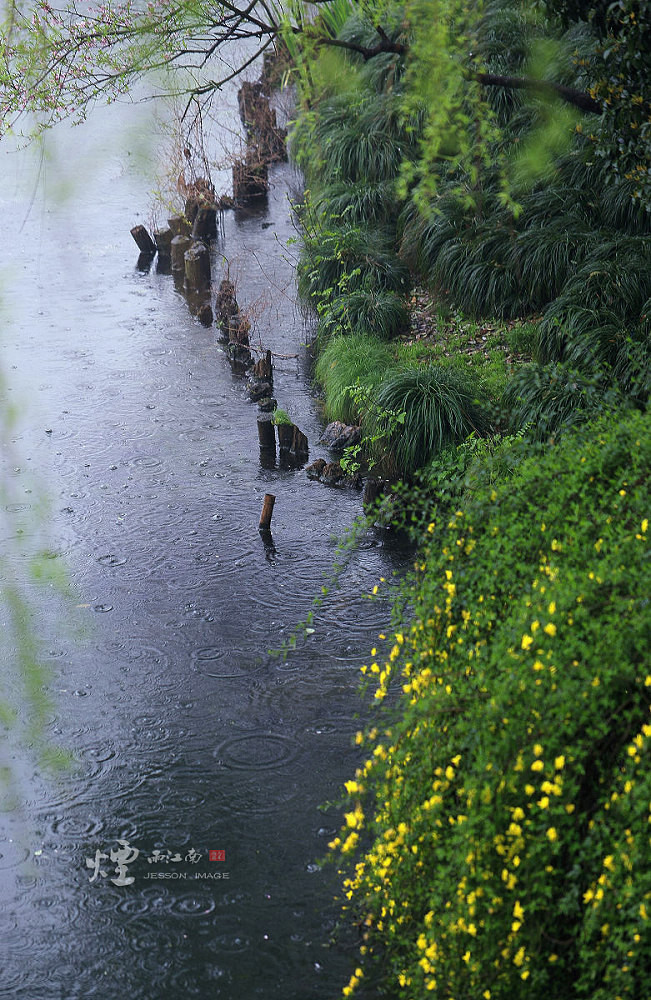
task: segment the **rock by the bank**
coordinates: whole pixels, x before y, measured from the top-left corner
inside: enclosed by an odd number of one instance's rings
[[[361,439],[361,427],[354,425],[346,425],[339,421],[332,421],[325,429],[319,441],[322,444],[334,450],[342,451],[348,447],[357,444]]]

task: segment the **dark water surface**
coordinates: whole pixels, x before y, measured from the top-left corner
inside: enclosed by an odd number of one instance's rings
[[[359,726],[358,669],[387,619],[387,606],[361,597],[400,563],[381,537],[368,535],[316,617],[313,630],[284,661],[267,653],[291,635],[334,562],[335,542],[361,508],[357,492],[329,490],[297,471],[260,467],[255,414],[213,331],[195,322],[169,276],[139,272],[129,228],[146,217],[152,178],[139,144],[152,128],[151,114],[112,109],[95,114],[91,125],[56,136],[57,160],[2,154],[2,363],[9,382],[5,397],[20,410],[4,472],[11,490],[2,518],[3,548],[12,560],[17,538],[37,534],[39,489],[49,494],[48,546],[67,566],[75,596],[60,620],[34,589],[43,610],[35,625],[51,670],[49,738],[74,750],[79,765],[47,782],[10,753],[9,766],[19,775],[19,803],[0,815],[0,996],[28,999],[207,997],[306,1000],[336,996],[351,970],[345,949],[326,947],[338,911],[332,900],[337,874],[316,864],[339,822],[339,812],[319,805],[338,796],[360,757],[351,740]],[[276,361],[275,394],[310,440],[313,459],[320,427],[301,346],[307,335],[295,304],[291,253],[283,245],[294,233],[286,194],[301,183],[289,165],[273,169],[269,205],[252,214],[229,213],[215,257],[217,281],[228,258],[242,306],[257,302],[255,342],[296,358]],[[277,494],[273,525],[275,552],[266,551],[256,528],[265,492]],[[65,202],[56,201],[63,178],[79,191]],[[123,886],[114,853],[127,840]]]

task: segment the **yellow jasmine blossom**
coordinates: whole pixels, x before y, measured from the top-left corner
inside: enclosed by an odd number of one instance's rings
[[[549,827],[546,833],[547,838],[552,842],[557,841],[557,830],[553,827]]]
[[[560,755],[555,758],[554,762],[554,766],[556,770],[560,770],[564,768],[565,764],[565,755]]]
[[[550,614],[554,614],[556,610],[556,605],[554,601],[551,601],[548,606],[548,613]]]
[[[542,809],[547,809],[549,805],[549,799],[546,795],[537,801],[537,805]]]
[[[514,904],[513,913],[514,917],[518,920],[522,920],[524,916],[524,911],[518,899]]]
[[[543,752],[543,748],[541,744],[538,743],[534,745],[533,752],[536,757],[538,757],[542,756]]]
[[[522,636],[521,645],[521,649],[527,650],[533,643],[533,639],[530,635],[526,634]]]
[[[544,770],[544,762],[539,759],[534,761],[531,765],[531,770],[539,772]]]
[[[544,632],[552,637],[556,635],[557,629],[555,624],[550,622],[544,626]]]

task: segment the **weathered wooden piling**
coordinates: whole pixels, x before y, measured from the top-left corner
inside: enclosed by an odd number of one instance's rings
[[[254,366],[252,373],[256,378],[267,381],[271,381],[273,377],[272,355],[270,350],[266,350],[265,357],[259,359]]]
[[[263,413],[258,416],[257,421],[259,444],[261,448],[275,449],[276,439],[272,413]]]
[[[271,522],[276,497],[272,494],[265,494],[259,525],[260,530],[269,530]]]
[[[207,246],[201,241],[198,240],[193,242],[186,252],[184,256],[185,282],[188,288],[195,289],[203,288],[210,284],[211,277],[210,262],[210,253]]]
[[[277,427],[279,446],[282,451],[289,451],[292,446],[294,431],[294,424],[279,423],[275,426]]]
[[[294,424],[293,428],[293,432],[291,449],[297,457],[308,455],[308,440],[305,434],[300,431],[298,427]]]
[[[249,344],[249,339],[250,323],[239,311],[228,317],[227,326],[228,331],[229,343],[242,345],[248,348]]]
[[[183,235],[177,235],[172,239],[170,248],[171,252],[171,260],[172,270],[184,272],[185,268],[185,254],[189,249],[192,243],[191,239],[187,236]]]
[[[216,219],[217,211],[215,207],[205,206],[200,206],[195,215],[192,230],[192,237],[196,239],[215,239],[217,232],[217,228]]]
[[[139,249],[142,253],[146,253],[152,256],[156,253],[157,247],[145,227],[141,225],[137,225],[130,230],[131,234]]]
[[[162,229],[155,230],[153,235],[155,244],[160,257],[170,257],[171,253],[171,243],[174,236],[175,235],[169,226]]]
[[[256,149],[249,148],[244,161],[236,160],[232,167],[233,189],[233,195],[236,202],[240,204],[266,196],[268,189],[268,167]]]

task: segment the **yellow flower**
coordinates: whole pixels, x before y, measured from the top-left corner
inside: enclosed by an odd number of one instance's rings
[[[554,767],[556,770],[560,770],[564,768],[565,764],[565,755],[560,755],[555,758],[554,763]]]
[[[547,838],[552,842],[557,841],[557,830],[553,827],[549,827],[546,833]]]
[[[521,905],[519,900],[516,900],[513,910],[513,914],[516,919],[522,920],[524,916],[524,911]]]
[[[531,765],[531,770],[538,772],[544,770],[544,762],[539,759],[534,761]]]
[[[544,632],[552,637],[556,635],[557,629],[554,623],[548,622],[544,627]]]
[[[549,804],[549,799],[547,796],[543,796],[542,798],[538,800],[537,804],[541,809],[545,809],[548,808]]]
[[[522,966],[525,956],[525,949],[523,945],[515,955],[513,959],[513,963],[517,966]]]
[[[534,745],[533,752],[536,757],[540,757],[543,753],[543,749],[542,745],[538,743],[538,744]]]
[[[556,605],[554,601],[553,601],[549,603],[548,608],[548,613],[550,614],[554,614],[556,610]]]
[[[526,634],[522,636],[521,645],[521,649],[527,650],[533,643],[533,639],[530,635]]]

